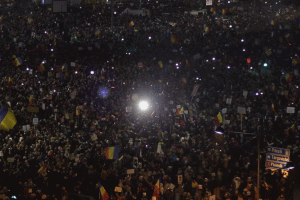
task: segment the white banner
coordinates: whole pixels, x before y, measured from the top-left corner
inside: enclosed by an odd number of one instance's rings
[[[212,6],[212,0],[206,0],[206,6]]]
[[[287,107],[287,113],[295,113],[295,107]]]
[[[242,114],[246,114],[246,108],[244,107],[238,107],[237,110],[238,113]]]

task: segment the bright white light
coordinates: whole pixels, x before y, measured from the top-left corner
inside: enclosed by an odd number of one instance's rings
[[[199,80],[198,76],[197,78],[196,76],[196,80]]]
[[[232,28],[232,25],[229,25],[230,28]]]
[[[43,60],[42,63],[43,64],[45,64],[47,62]]]
[[[152,37],[150,36],[148,38],[150,41]]]
[[[30,70],[27,66],[26,70],[29,71]]]
[[[244,39],[241,39],[241,42],[244,42]]]
[[[243,49],[244,52],[247,50]]]
[[[256,92],[256,96],[260,95],[258,94],[260,93]]]
[[[230,1],[228,1],[228,4],[230,4]]]
[[[178,69],[179,69],[179,67],[175,67]]]
[[[207,59],[206,62],[209,62]]]
[[[254,67],[250,67],[250,70],[254,69],[252,68]]]
[[[53,70],[53,68],[50,69]]]
[[[89,72],[91,73],[89,74],[92,74],[93,76],[94,72],[93,70]]]
[[[215,67],[212,68],[215,69]]]
[[[75,74],[78,74],[78,71],[75,71]]]
[[[143,111],[147,110],[149,108],[149,104],[145,101],[141,101],[139,104],[139,108]]]
[[[53,49],[50,50],[53,51]]]
[[[25,83],[20,84],[23,86],[24,84]]]
[[[174,64],[177,66],[178,66],[178,63]]]
[[[262,95],[263,95],[263,92],[259,93]]]
[[[262,66],[267,67],[267,63],[263,63],[265,64]]]
[[[121,38],[121,41],[124,41],[124,38]]]
[[[117,14],[117,12],[114,12],[114,14]]]
[[[215,57],[213,57],[212,60],[215,60]]]
[[[228,69],[232,68],[228,65],[227,68]]]
[[[223,132],[217,131],[214,132],[221,135],[223,134]]]
[[[45,34],[47,34],[47,31],[45,31]]]
[[[56,92],[55,88],[53,91],[54,92]]]

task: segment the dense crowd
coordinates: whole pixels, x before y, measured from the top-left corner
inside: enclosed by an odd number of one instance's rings
[[[297,172],[300,159],[298,126],[299,82],[299,15],[296,8],[260,8],[254,14],[249,6],[237,4],[227,8],[215,5],[205,14],[197,16],[181,13],[163,13],[163,8],[150,9],[150,16],[115,15],[112,30],[110,13],[105,6],[99,5],[92,6],[84,4],[70,8],[68,13],[52,13],[50,8],[44,5],[23,3],[1,10],[0,71],[1,106],[9,106],[16,116],[17,124],[11,131],[0,131],[0,199],[99,199],[99,183],[103,186],[111,199],[152,199],[155,185],[159,179],[159,199],[195,199],[257,199],[257,143],[260,143],[260,195],[262,199],[291,199],[299,177]],[[290,149],[294,170],[290,170],[290,176],[284,178],[280,171],[271,172],[265,168],[265,155],[268,146]],[[105,148],[119,146],[120,152],[117,159],[106,159]],[[138,103],[142,100],[148,101],[151,107],[145,111],[138,109]],[[214,131],[220,125],[226,133],[220,136]],[[246,108],[246,114],[239,114],[238,107]],[[295,111],[287,113],[287,107],[295,107]],[[220,111],[222,122],[217,116]]]

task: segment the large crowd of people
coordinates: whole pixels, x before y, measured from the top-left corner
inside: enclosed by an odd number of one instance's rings
[[[206,199],[257,199],[258,193],[262,199],[292,199],[299,180],[298,169],[300,159],[298,125],[300,47],[299,43],[300,17],[296,7],[264,6],[254,11],[249,5],[235,4],[227,7],[215,4],[209,8],[207,13],[197,15],[181,12],[166,12],[164,6],[156,5],[148,9],[149,15],[142,16],[114,13],[113,21],[106,5],[82,4],[70,7],[66,13],[53,13],[50,6],[33,3],[21,3],[1,8],[0,33],[0,91],[1,107],[7,106],[15,113],[17,124],[9,131],[0,130],[0,199],[105,199],[99,187],[104,187],[110,199],[176,200],[189,199],[199,200]],[[280,170],[271,171],[265,167],[267,146],[289,149],[291,162],[295,168],[289,171],[290,176],[284,177]],[[106,147],[119,147],[120,151],[116,158],[107,160]],[[138,106],[140,101],[147,101],[150,105],[148,110],[141,111]],[[223,136],[215,133],[216,127],[223,127]],[[159,195],[153,196],[157,181],[159,185]],[[258,145],[261,153],[258,160]]]

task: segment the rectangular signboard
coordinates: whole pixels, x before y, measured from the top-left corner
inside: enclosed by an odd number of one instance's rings
[[[290,156],[290,150],[288,149],[279,148],[275,147],[268,147],[267,149],[268,153],[269,153],[285,156]]]
[[[266,160],[265,166],[268,170],[268,168],[271,169],[269,168],[274,169],[280,169],[285,168],[287,163],[283,162],[278,162]]]
[[[290,161],[290,157],[288,156],[284,156],[275,154],[267,153],[266,156],[266,160],[269,161],[284,162],[288,162]]]

